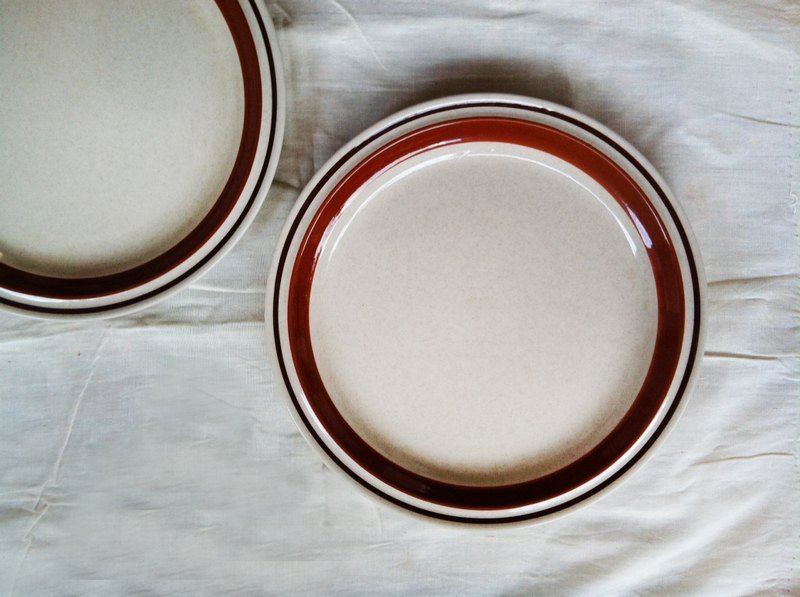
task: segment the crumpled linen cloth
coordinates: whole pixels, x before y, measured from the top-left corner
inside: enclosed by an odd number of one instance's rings
[[[785,594],[800,592],[800,485],[797,438],[800,418],[798,194],[800,155],[800,5],[789,0],[739,2],[722,0],[565,2],[557,0],[273,0],[269,3],[285,65],[289,106],[286,135],[277,177],[258,219],[237,247],[202,280],[157,306],[137,314],[101,322],[43,322],[0,313],[0,595],[133,594],[546,595]],[[650,159],[679,197],[698,240],[708,280],[708,334],[699,382],[674,430],[647,463],[602,499],[561,519],[522,528],[469,529],[419,520],[369,500],[321,463],[296,430],[283,401],[279,377],[268,359],[263,323],[266,277],[277,236],[301,187],[337,148],[373,122],[411,104],[446,94],[481,91],[514,92],[563,103],[596,118],[628,139]]]

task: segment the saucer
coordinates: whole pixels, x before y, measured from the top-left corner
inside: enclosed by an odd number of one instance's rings
[[[695,371],[701,336],[702,275],[688,228],[663,181],[636,151],[600,124],[561,106],[519,96],[456,96],[415,107],[388,118],[346,145],[312,180],[301,195],[284,232],[273,267],[267,321],[292,412],[301,430],[327,461],[373,495],[417,513],[458,522],[496,523],[535,519],[563,511],[600,492],[637,463],[675,418]]]
[[[147,306],[201,275],[235,243],[256,215],[273,177],[282,138],[284,110],[283,86],[272,25],[262,4],[254,0],[225,0],[194,2],[72,0],[67,2],[6,2],[0,10],[0,69],[3,73],[0,101],[0,305],[25,314],[44,316],[110,316]]]

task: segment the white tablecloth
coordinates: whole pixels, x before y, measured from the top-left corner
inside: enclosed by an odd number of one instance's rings
[[[724,0],[566,2],[509,0],[273,0],[270,5],[285,63],[290,104],[285,144],[275,184],[256,222],[238,246],[203,279],[164,303],[135,315],[103,322],[43,322],[0,313],[0,594],[411,594],[464,595],[521,594],[742,594],[800,592],[800,481],[797,440],[800,414],[798,196],[800,153],[800,5],[790,0],[752,2]],[[279,378],[267,358],[263,321],[267,269],[280,228],[301,187],[336,149],[366,126],[406,105],[447,94],[487,90],[527,94],[566,104],[599,120],[627,138],[655,164],[682,202],[699,242],[709,282],[708,338],[699,384],[675,430],[647,464],[599,501],[564,518],[523,528],[493,530],[453,528],[410,517],[367,499],[323,465],[297,432],[283,402]]]

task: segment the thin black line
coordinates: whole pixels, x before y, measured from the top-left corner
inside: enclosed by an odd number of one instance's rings
[[[315,441],[339,468],[363,487],[389,502],[416,513],[452,522],[475,524],[490,524],[509,523],[538,518],[559,512],[587,499],[606,488],[631,469],[652,446],[668,425],[684,396],[693,368],[698,348],[701,311],[699,280],[694,258],[687,235],[675,210],[665,193],[646,169],[626,150],[606,135],[587,124],[572,117],[547,108],[529,106],[512,102],[477,102],[440,107],[410,116],[379,131],[346,153],[317,183],[298,212],[290,228],[283,246],[276,270],[275,286],[273,298],[273,330],[279,366],[283,380],[296,411]],[[343,463],[321,439],[306,417],[292,388],[282,353],[278,316],[280,285],[291,242],[304,215],[321,189],[346,162],[372,142],[401,126],[422,118],[462,107],[499,108],[516,108],[548,115],[572,124],[592,134],[618,152],[634,166],[654,189],[666,207],[677,229],[687,256],[692,281],[694,306],[694,323],[688,361],[675,397],[663,420],[648,440],[631,459],[609,478],[583,494],[562,504],[534,513],[505,517],[477,519],[437,513],[403,502],[368,483]]]
[[[96,313],[123,308],[149,299],[179,284],[194,274],[208,263],[230,240],[239,228],[252,207],[263,183],[266,173],[271,161],[273,152],[277,120],[277,98],[278,94],[275,63],[269,38],[263,21],[254,0],[248,1],[256,17],[267,54],[269,67],[272,96],[270,127],[266,155],[254,189],[244,209],[231,228],[219,242],[196,264],[177,278],[152,291],[140,296],[124,301],[104,306],[70,309],[45,307],[29,305],[0,297],[0,303],[28,311],[52,314],[83,314]]]

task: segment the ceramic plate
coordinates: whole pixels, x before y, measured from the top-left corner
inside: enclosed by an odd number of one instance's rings
[[[558,513],[596,494],[631,468],[663,433],[682,404],[695,368],[701,335],[702,275],[686,223],[663,181],[636,151],[600,124],[561,106],[519,96],[458,96],[416,107],[383,121],[347,145],[309,182],[288,222],[274,264],[267,318],[292,411],[301,429],[328,462],[375,495],[409,510],[447,520],[490,523],[526,520]]]
[[[34,315],[111,315],[145,306],[204,272],[240,237],[262,203],[275,169],[283,128],[282,82],[272,28],[261,0],[207,0],[191,2],[78,0],[34,2],[10,0],[0,6],[0,188],[0,305]]]

